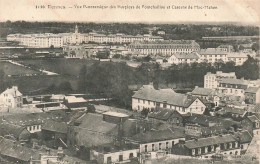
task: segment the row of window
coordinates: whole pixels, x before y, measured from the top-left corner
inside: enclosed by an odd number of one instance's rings
[[[158,143],[158,150],[162,150],[162,144],[164,143]],[[169,142],[165,142],[165,149],[168,149],[169,147]],[[152,144],[152,148],[151,151],[156,151],[156,149],[155,144]],[[144,146],[145,150],[143,151],[148,152],[148,145],[146,145]],[[174,141],[172,141],[172,147],[174,145]]]

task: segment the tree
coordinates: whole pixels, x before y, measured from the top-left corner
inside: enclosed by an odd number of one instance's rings
[[[141,110],[141,115],[142,115],[146,118],[147,117],[149,113],[149,109],[147,108],[143,108],[142,112]]]
[[[94,106],[95,105],[89,104],[87,106],[87,112],[91,113],[95,113],[96,109]]]
[[[86,84],[87,80],[86,82],[87,74],[87,69],[86,65],[83,65],[80,70],[79,75],[78,87],[78,91],[83,91],[81,92],[85,93],[87,86],[87,82]]]
[[[65,81],[65,82],[60,83],[59,87],[58,88],[59,91],[62,92],[67,92],[65,93],[70,92],[73,90],[71,85],[70,82]]]
[[[50,49],[54,49],[54,45],[52,45],[51,44]]]
[[[252,50],[257,51],[259,50],[259,44],[257,43],[253,43],[252,48]]]

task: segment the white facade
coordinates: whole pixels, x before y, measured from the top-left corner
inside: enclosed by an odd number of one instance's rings
[[[32,126],[28,126],[26,127],[29,132],[32,133],[40,132],[41,130],[41,125],[30,125]]]
[[[23,101],[22,95],[19,91],[17,86],[13,86],[12,88],[9,88],[5,90],[5,91],[0,94],[0,104],[2,104],[8,107],[14,108],[17,107],[22,107]]]
[[[174,54],[170,57],[168,59],[168,63],[172,64],[176,64],[185,63],[190,64],[195,62],[199,63],[201,62],[200,57],[201,56],[197,53],[182,53],[184,54],[180,53],[182,54]]]
[[[214,74],[210,72],[209,72],[205,75],[204,76],[204,88],[206,88],[215,89],[219,87],[219,80],[223,78],[236,78],[235,72],[225,73],[224,73],[221,71],[217,71],[216,74]]]
[[[160,102],[153,101],[141,99],[139,98],[132,98],[132,109],[137,111],[141,111],[145,108],[149,108],[150,109],[158,107],[163,108],[172,109],[177,111],[181,114],[185,114],[191,112],[191,113],[202,114],[205,110],[206,106],[202,103],[200,99],[198,99],[198,98],[191,103],[188,107],[180,106],[177,105]]]
[[[248,58],[246,54],[244,53],[230,53],[227,55],[228,61],[232,61],[235,62],[235,65],[242,65]]]

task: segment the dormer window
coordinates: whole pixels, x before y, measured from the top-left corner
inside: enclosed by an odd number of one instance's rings
[[[255,122],[255,127],[258,128],[259,128],[259,122]]]

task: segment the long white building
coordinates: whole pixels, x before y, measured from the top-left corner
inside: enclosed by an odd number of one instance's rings
[[[74,33],[63,33],[55,34],[51,33],[37,34],[9,34],[7,37],[7,41],[15,41],[20,43],[18,44],[29,47],[42,48],[47,48],[51,46],[58,47],[62,47],[63,45],[72,44],[79,44],[85,42],[85,43],[89,42],[102,43],[120,43],[118,44],[127,43],[131,43],[135,41],[149,41],[147,42],[154,41],[163,40],[163,38],[159,36],[145,35],[139,35],[135,36],[122,34],[112,34],[108,35],[91,32],[87,34],[85,34],[79,33],[77,25],[76,25]]]

